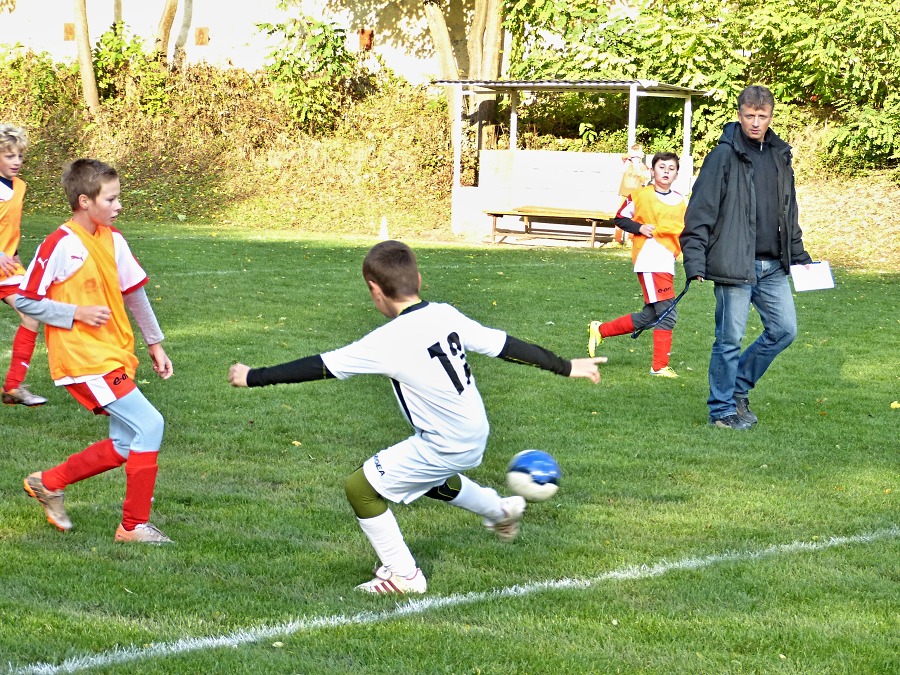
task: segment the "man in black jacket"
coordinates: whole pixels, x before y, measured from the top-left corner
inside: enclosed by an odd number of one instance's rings
[[[716,312],[715,338],[709,366],[709,423],[720,428],[747,430],[758,420],[749,407],[749,393],[778,354],[791,344],[797,335],[796,313],[788,277],[791,264],[808,264],[813,261],[803,247],[789,146],[770,129],[775,97],[765,86],[749,86],[738,97],[738,122],[727,123],[717,146],[707,155],[692,191],[681,238],[686,277],[691,280],[711,279],[715,284]],[[751,303],[762,319],[763,333],[741,353],[741,347]]]

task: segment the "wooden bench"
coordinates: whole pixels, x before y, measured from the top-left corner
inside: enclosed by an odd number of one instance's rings
[[[615,213],[600,210],[533,206],[522,206],[507,210],[485,210],[486,215],[492,218],[492,243],[498,243],[497,238],[499,234],[501,243],[508,235],[521,235],[541,238],[573,240],[586,239],[593,248],[597,238],[598,227],[608,227],[610,237],[613,231],[612,219]],[[519,217],[523,222],[524,229],[511,229],[498,226],[498,219],[506,216]],[[578,229],[583,227],[589,228],[586,232]]]
[[[483,150],[480,156],[479,187],[480,198],[479,211],[490,218],[492,239],[495,243],[516,234],[538,238],[587,240],[593,248],[599,236],[613,234],[612,217],[623,201],[618,192],[623,170],[622,154],[616,153],[593,153],[535,150]],[[515,217],[517,230],[508,221]]]

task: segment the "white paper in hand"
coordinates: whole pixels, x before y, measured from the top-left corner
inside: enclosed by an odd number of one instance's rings
[[[834,288],[835,284],[831,270],[830,265],[827,261],[822,261],[810,264],[808,268],[803,265],[792,265],[790,268],[795,291],[799,292],[804,291]]]

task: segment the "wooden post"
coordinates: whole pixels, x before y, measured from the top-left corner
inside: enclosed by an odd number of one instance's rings
[[[630,86],[629,91],[628,120],[627,149],[630,149],[636,142],[637,97],[637,91],[638,83],[634,82]]]
[[[510,135],[510,150],[517,150],[518,121],[517,110],[519,101],[518,92],[516,89],[510,89],[509,95],[510,99],[510,127],[509,131]]]
[[[453,187],[461,187],[461,173],[462,119],[463,100],[462,89],[462,84],[455,84],[450,87],[451,140],[453,152]]]

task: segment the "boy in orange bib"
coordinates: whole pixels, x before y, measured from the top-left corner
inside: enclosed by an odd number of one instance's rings
[[[138,360],[134,352],[134,337],[125,307],[131,312],[147,344],[154,371],[165,380],[173,374],[172,364],[161,345],[163,335],[143,287],[149,279],[113,223],[121,210],[119,177],[114,168],[96,160],[78,159],[66,168],[62,182],[72,209],[72,218],[43,240],[26,273],[16,305],[21,312],[44,323],[51,377],[91,412],[110,416],[109,437],[92,445],[50,469],[30,474],[24,481],[24,490],[44,507],[48,521],[63,532],[73,528],[63,503],[63,491],[67,486],[119,466],[125,465],[126,487],[122,520],[115,534],[115,541],[162,544],[172,541],[148,521],[158,472],[157,457],[164,431],[163,417],[134,384]]]
[[[0,125],[0,299],[15,309],[15,300],[25,271],[18,254],[21,221],[26,185],[18,176],[28,144],[27,135],[23,129],[10,125]],[[32,393],[23,383],[31,363],[40,323],[18,311],[21,323],[14,337],[10,365],[2,389],[2,403],[10,405],[41,406],[48,400]]]
[[[679,236],[683,229],[686,204],[684,197],[670,188],[678,174],[679,160],[677,154],[665,152],[654,155],[652,162],[653,184],[634,191],[628,196],[614,219],[615,225],[632,235],[632,256],[634,268],[642,288],[645,305],[640,312],[626,314],[609,322],[594,321],[590,323],[588,351],[592,357],[596,348],[605,338],[631,333],[654,324],[658,317],[663,318],[653,328],[653,354],[650,374],[659,377],[677,377],[677,373],[669,365],[673,330],[677,317],[675,307],[663,317],[663,313],[673,304],[675,261],[681,251]]]

